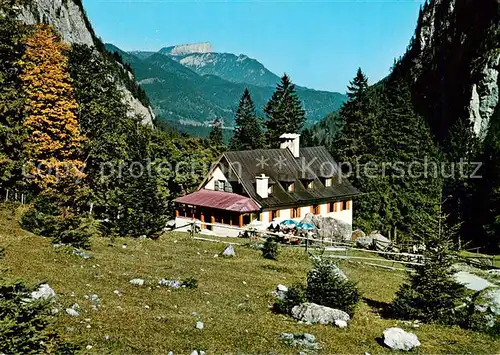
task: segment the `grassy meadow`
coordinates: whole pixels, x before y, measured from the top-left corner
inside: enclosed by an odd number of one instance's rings
[[[278,261],[263,259],[260,251],[244,246],[235,246],[237,256],[233,258],[213,257],[223,251],[224,244],[193,240],[188,234],[176,233],[165,234],[158,241],[133,239],[93,239],[88,261],[54,247],[49,240],[23,231],[19,226],[19,210],[2,208],[0,212],[0,247],[5,249],[4,259],[0,259],[0,271],[10,277],[20,277],[32,283],[47,282],[56,291],[59,312],[55,324],[64,338],[83,344],[83,353],[150,354],[189,354],[194,350],[205,350],[207,354],[234,353],[263,353],[296,354],[305,349],[290,347],[281,342],[279,337],[282,332],[307,332],[313,334],[323,347],[318,353],[369,354],[391,353],[390,349],[381,346],[378,339],[385,328],[397,325],[416,334],[423,345],[412,353],[458,353],[491,354],[500,352],[500,341],[489,336],[460,329],[433,325],[423,325],[418,328],[406,326],[397,320],[382,318],[378,310],[392,299],[396,290],[405,277],[403,272],[385,270],[344,261],[339,263],[349,278],[357,282],[363,297],[355,316],[347,329],[340,329],[330,326],[299,324],[289,317],[273,313],[270,308],[273,301],[272,292],[277,285],[304,281],[311,264],[303,250],[296,248],[283,248]],[[198,279],[198,289],[171,289],[156,286],[159,278],[180,279],[192,277]],[[79,303],[81,316],[69,317],[63,309]],[[92,310],[92,302],[85,297],[96,293],[102,302],[98,312]],[[134,287],[128,282],[134,278],[145,278],[147,285]],[[204,330],[195,329],[197,320],[204,322]],[[114,291],[124,293],[120,298]],[[246,240],[234,240],[243,244]]]

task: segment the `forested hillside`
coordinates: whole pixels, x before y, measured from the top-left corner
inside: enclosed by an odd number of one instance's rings
[[[103,56],[110,56],[105,50],[102,42],[96,35],[87,17],[82,4],[80,0],[17,0],[13,2],[19,4],[19,11],[16,16],[23,22],[30,25],[39,24],[52,24],[65,43],[72,44],[84,44],[90,47],[95,47]],[[128,114],[131,116],[136,115],[142,115],[144,124],[152,124],[155,118],[148,99],[144,92],[137,84],[129,66],[128,68],[121,63],[114,61],[110,62],[114,64],[113,75],[115,79],[115,84],[123,94],[123,99],[129,108]]]
[[[475,1],[428,0],[421,9],[414,37],[410,41],[407,52],[395,63],[391,73],[386,79],[370,87],[361,70],[349,87],[349,102],[338,112],[332,114],[308,132],[313,142],[327,145],[339,159],[363,167],[374,161],[379,167],[375,178],[351,177],[354,184],[366,194],[357,203],[358,214],[356,223],[369,229],[378,229],[407,238],[418,237],[423,222],[440,209],[449,214],[448,225],[458,226],[455,241],[457,245],[487,246],[491,251],[498,248],[500,229],[498,221],[500,213],[497,194],[499,185],[498,80],[500,57],[500,4],[495,0],[484,0],[479,7]],[[428,168],[439,173],[418,174],[415,178],[401,176],[399,168],[405,167],[407,173],[411,162],[420,162],[424,166],[425,160],[437,165],[428,164]],[[382,163],[393,165],[383,172]],[[476,162],[482,162],[482,168],[476,172]],[[470,178],[474,172],[483,178]]]
[[[110,43],[105,47],[111,52],[116,52],[132,66],[139,82],[151,99],[154,110],[159,120],[165,120],[177,126],[181,126],[183,131],[204,135],[208,133],[210,124],[217,118],[222,119],[224,127],[233,128],[238,99],[247,87],[250,91],[259,114],[262,118],[264,106],[271,96],[280,78],[266,69],[261,63],[247,57],[224,53],[198,53],[172,52],[176,47],[165,48],[157,53],[145,52],[125,52]],[[314,90],[298,86],[295,88],[306,111],[307,125],[314,124],[330,112],[339,108],[345,101],[345,94]],[[186,45],[187,51],[191,50],[192,45]]]
[[[144,123],[143,115],[131,115],[131,108],[122,89],[116,83],[117,57],[84,44],[65,44],[52,25],[25,25],[17,20],[19,8],[1,2],[0,31],[2,45],[0,59],[0,133],[1,137],[0,192],[6,199],[22,196],[34,205],[23,217],[22,223],[25,228],[40,235],[53,237],[55,241],[87,247],[89,238],[95,235],[153,236],[162,231],[172,211],[171,205],[173,198],[195,188],[217,154],[201,140],[182,137],[173,131],[165,131]],[[127,64],[120,64],[124,69],[127,73]]]

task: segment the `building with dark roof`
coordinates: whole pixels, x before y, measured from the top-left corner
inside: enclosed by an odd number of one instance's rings
[[[267,225],[276,219],[290,219],[301,220],[306,214],[310,213],[333,217],[348,223],[352,224],[352,198],[359,194],[358,190],[351,185],[342,175],[338,164],[324,147],[300,148],[300,134],[285,134],[280,137],[281,141],[281,149],[260,149],[248,151],[230,151],[222,154],[196,192],[177,199],[176,221],[178,226],[190,223],[194,217],[202,223],[219,224],[242,227],[257,219]]]

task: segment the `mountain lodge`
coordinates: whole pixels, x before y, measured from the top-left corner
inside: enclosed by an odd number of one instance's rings
[[[231,226],[242,228],[256,220],[268,225],[275,220],[291,219],[299,221],[309,213],[332,217],[352,225],[352,198],[360,193],[340,173],[338,164],[325,147],[300,148],[300,134],[285,134],[280,137],[280,149],[261,149],[246,151],[229,151],[222,154],[196,192],[176,199],[176,228],[188,229],[193,219],[200,220],[202,229],[209,228],[217,235],[238,236],[239,230],[226,227]],[[204,223],[216,224],[210,227]]]

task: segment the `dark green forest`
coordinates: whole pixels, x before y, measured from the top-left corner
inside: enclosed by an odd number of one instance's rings
[[[498,202],[499,174],[499,123],[498,104],[487,126],[475,133],[468,106],[473,85],[482,78],[481,69],[497,55],[500,44],[500,11],[498,1],[486,0],[479,7],[472,1],[457,2],[453,12],[449,11],[451,1],[427,2],[421,8],[416,30],[405,54],[395,62],[390,75],[382,81],[370,86],[365,75],[360,69],[348,88],[349,101],[339,110],[303,133],[310,145],[326,145],[339,161],[363,167],[372,162],[379,165],[385,163],[390,165],[383,175],[380,171],[372,178],[351,176],[351,180],[364,194],[355,203],[356,216],[355,225],[368,231],[377,230],[399,239],[419,239],[419,221],[442,211],[446,214],[449,228],[457,227],[453,237],[456,247],[480,246],[492,252],[498,251],[500,234],[500,206]],[[407,168],[413,162],[425,163],[424,159],[437,165],[439,172],[416,178],[402,177],[399,170],[393,170],[396,162]],[[482,178],[470,178],[472,172]]]

